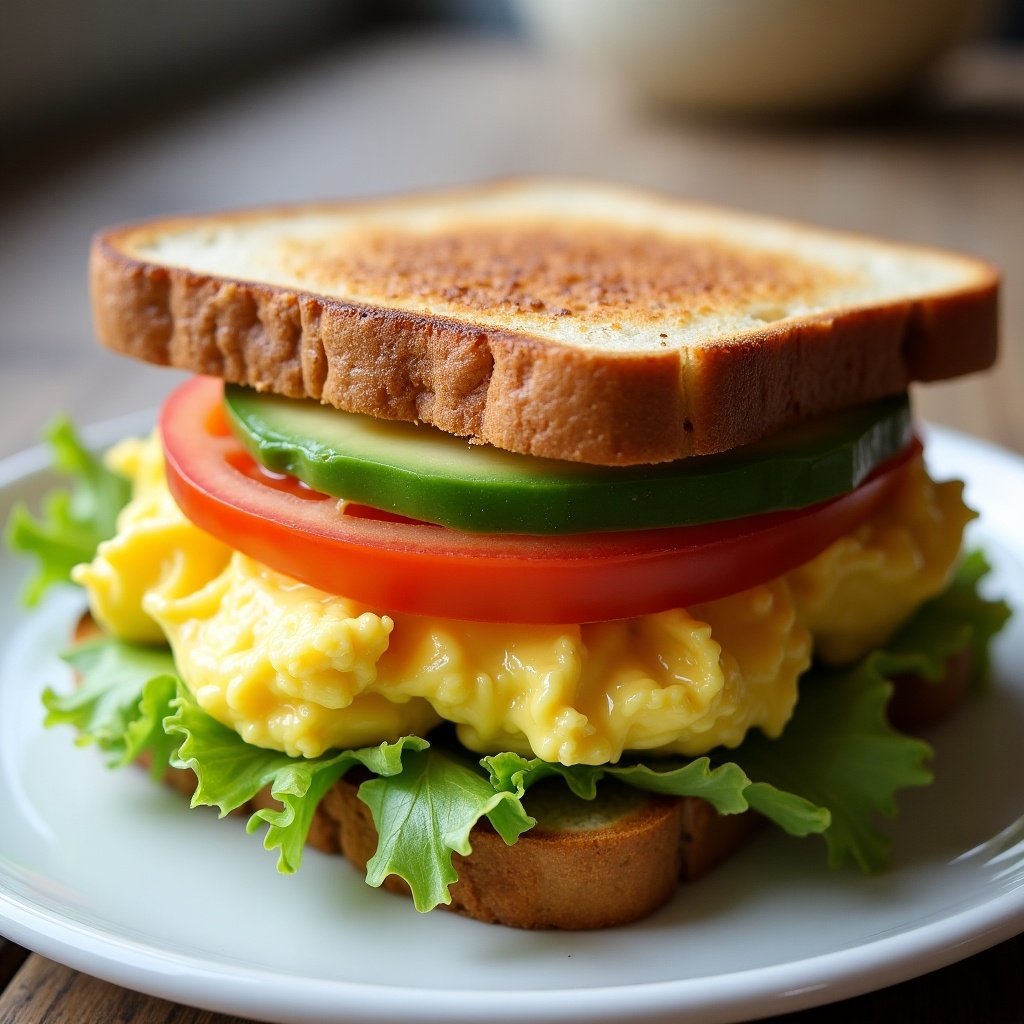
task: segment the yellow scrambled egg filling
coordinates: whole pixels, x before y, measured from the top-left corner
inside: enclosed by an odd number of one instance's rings
[[[297,582],[234,551],[189,523],[166,489],[160,445],[152,439],[123,442],[109,455],[112,466],[133,480],[133,498],[120,515],[117,536],[101,545],[93,562],[76,568],[75,579],[87,588],[92,614],[109,633],[133,641],[170,643],[180,675],[202,708],[253,744],[312,758],[329,749],[361,746],[410,733],[422,734],[444,719],[455,723],[462,743],[476,751],[513,750],[568,764],[614,762],[629,749],[698,755],[720,745],[736,746],[752,727],[779,735],[796,705],[797,679],[815,654],[836,663],[853,660],[885,639],[922,601],[943,589],[955,563],[964,526],[971,516],[961,500],[961,484],[931,482],[919,458],[908,466],[894,495],[874,518],[808,563],[778,579],[721,600],[627,620],[568,626],[485,624],[376,611]]]

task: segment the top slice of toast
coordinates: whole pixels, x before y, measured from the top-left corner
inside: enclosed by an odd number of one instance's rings
[[[995,360],[998,277],[990,266],[970,257],[879,241],[588,182],[527,179],[439,193],[361,202],[310,205],[162,220],[108,231],[96,237],[91,257],[95,327],[106,346],[139,358],[380,417],[422,421],[509,450],[606,465],[656,462],[731,449],[808,418],[905,390],[910,381],[948,378],[988,367]]]

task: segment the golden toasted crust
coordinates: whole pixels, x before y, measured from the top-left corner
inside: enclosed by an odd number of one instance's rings
[[[380,417],[422,421],[514,451],[609,465],[662,461],[731,448],[803,419],[901,391],[913,380],[935,380],[983,369],[996,358],[997,274],[980,261],[720,211],[622,189],[540,180],[373,203],[304,207],[161,221],[104,232],[94,240],[91,267],[95,325],[104,345],[139,358]]]

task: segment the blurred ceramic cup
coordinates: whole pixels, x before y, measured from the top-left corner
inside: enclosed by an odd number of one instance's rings
[[[655,102],[696,111],[749,115],[809,114],[874,105],[908,87],[938,57],[979,29],[988,6],[987,0],[515,0],[526,29],[555,52],[583,59],[619,74],[640,94]]]

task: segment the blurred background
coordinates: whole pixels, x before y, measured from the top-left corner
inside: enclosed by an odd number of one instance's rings
[[[30,446],[58,409],[85,425],[156,405],[179,376],[105,353],[92,342],[86,269],[90,237],[104,225],[173,212],[415,189],[523,173],[573,174],[626,182],[707,201],[975,253],[1004,269],[1004,348],[997,371],[970,380],[920,389],[916,402],[926,417],[1024,451],[1024,0],[3,0],[0,70],[0,457]],[[931,977],[843,1005],[828,1020],[919,1019],[926,1004],[933,1021],[1019,1019],[1019,939]]]
[[[1024,288],[1024,0],[501,0],[5,0],[0,52],[0,312],[0,455],[30,444],[55,407],[88,421],[157,403],[174,378],[105,354],[92,345],[85,267],[89,238],[102,225],[170,212],[420,188],[513,174],[555,172],[624,181],[700,199],[978,253],[1006,269],[1006,347],[996,394],[1013,405],[1023,376]],[[971,384],[930,389],[922,404],[928,416],[1014,444],[997,400],[980,402]]]

